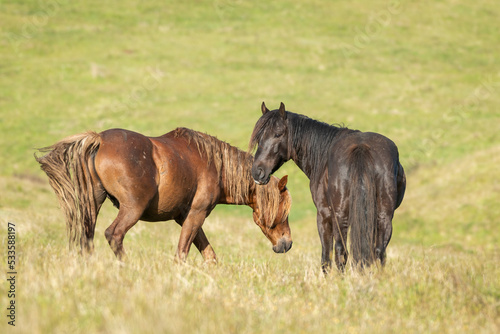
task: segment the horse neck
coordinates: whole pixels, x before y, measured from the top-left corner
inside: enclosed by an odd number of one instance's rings
[[[343,128],[340,128],[308,118],[289,114],[289,145],[288,143],[290,157],[296,164],[306,175],[310,179],[315,177],[317,173],[323,171],[328,157],[328,150],[337,140],[338,134],[342,132]]]

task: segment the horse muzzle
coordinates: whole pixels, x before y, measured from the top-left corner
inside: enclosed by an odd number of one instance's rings
[[[259,167],[254,170],[252,170],[252,176],[254,180],[255,183],[259,185],[266,185],[270,180],[270,175],[266,176],[268,177],[266,179],[265,171],[260,167]]]
[[[254,178],[254,182],[258,185],[266,185],[270,180],[270,178],[266,179],[268,180],[259,181],[261,180],[255,180]]]
[[[291,249],[292,245],[292,240],[288,240],[284,238],[282,238],[278,240],[277,244],[272,247],[274,252],[277,253],[285,253]]]

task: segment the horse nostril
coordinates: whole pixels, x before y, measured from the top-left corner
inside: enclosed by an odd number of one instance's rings
[[[292,247],[292,243],[294,243],[290,240],[291,241],[287,241],[284,239],[280,239],[278,243],[272,247],[275,253],[285,253],[289,251]]]
[[[263,178],[265,173],[264,172],[263,168],[259,167],[257,170],[259,178],[261,179]]]

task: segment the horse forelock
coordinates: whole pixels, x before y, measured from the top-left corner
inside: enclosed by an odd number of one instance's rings
[[[255,126],[250,140],[249,147],[249,152],[254,151],[259,142],[260,142],[265,138],[272,138],[277,131],[280,125],[283,121],[282,117],[280,114],[279,110],[274,110],[268,112],[262,116],[257,122]],[[294,116],[301,116],[307,118],[306,116],[298,115],[291,112],[286,111],[287,117],[285,121],[284,121],[287,129],[288,135],[288,141],[286,144],[287,153],[286,154],[286,159],[289,160],[294,158],[294,146],[293,137],[290,133],[290,115],[293,119]]]
[[[279,222],[283,222],[289,214],[291,207],[291,196],[288,190],[285,191],[283,196],[278,187],[278,180],[276,177],[272,177],[268,184],[256,187],[256,194],[257,206],[259,207],[260,213],[259,219],[267,223],[269,229],[277,218]],[[281,209],[281,215],[279,218],[280,211]]]
[[[249,146],[249,152],[253,151],[258,144],[261,139],[269,132],[273,130],[280,119],[279,113],[276,111],[270,111],[262,115],[256,123],[250,139]]]

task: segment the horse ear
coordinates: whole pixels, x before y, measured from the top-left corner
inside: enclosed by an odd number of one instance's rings
[[[266,107],[265,102],[262,102],[261,108],[262,114],[266,114],[264,113],[269,112],[269,109]]]
[[[287,117],[284,103],[282,102],[281,102],[279,110],[281,116],[285,121]]]
[[[288,180],[288,175],[283,176],[281,179],[280,179],[278,183],[278,187],[280,191],[280,192],[284,191]]]

